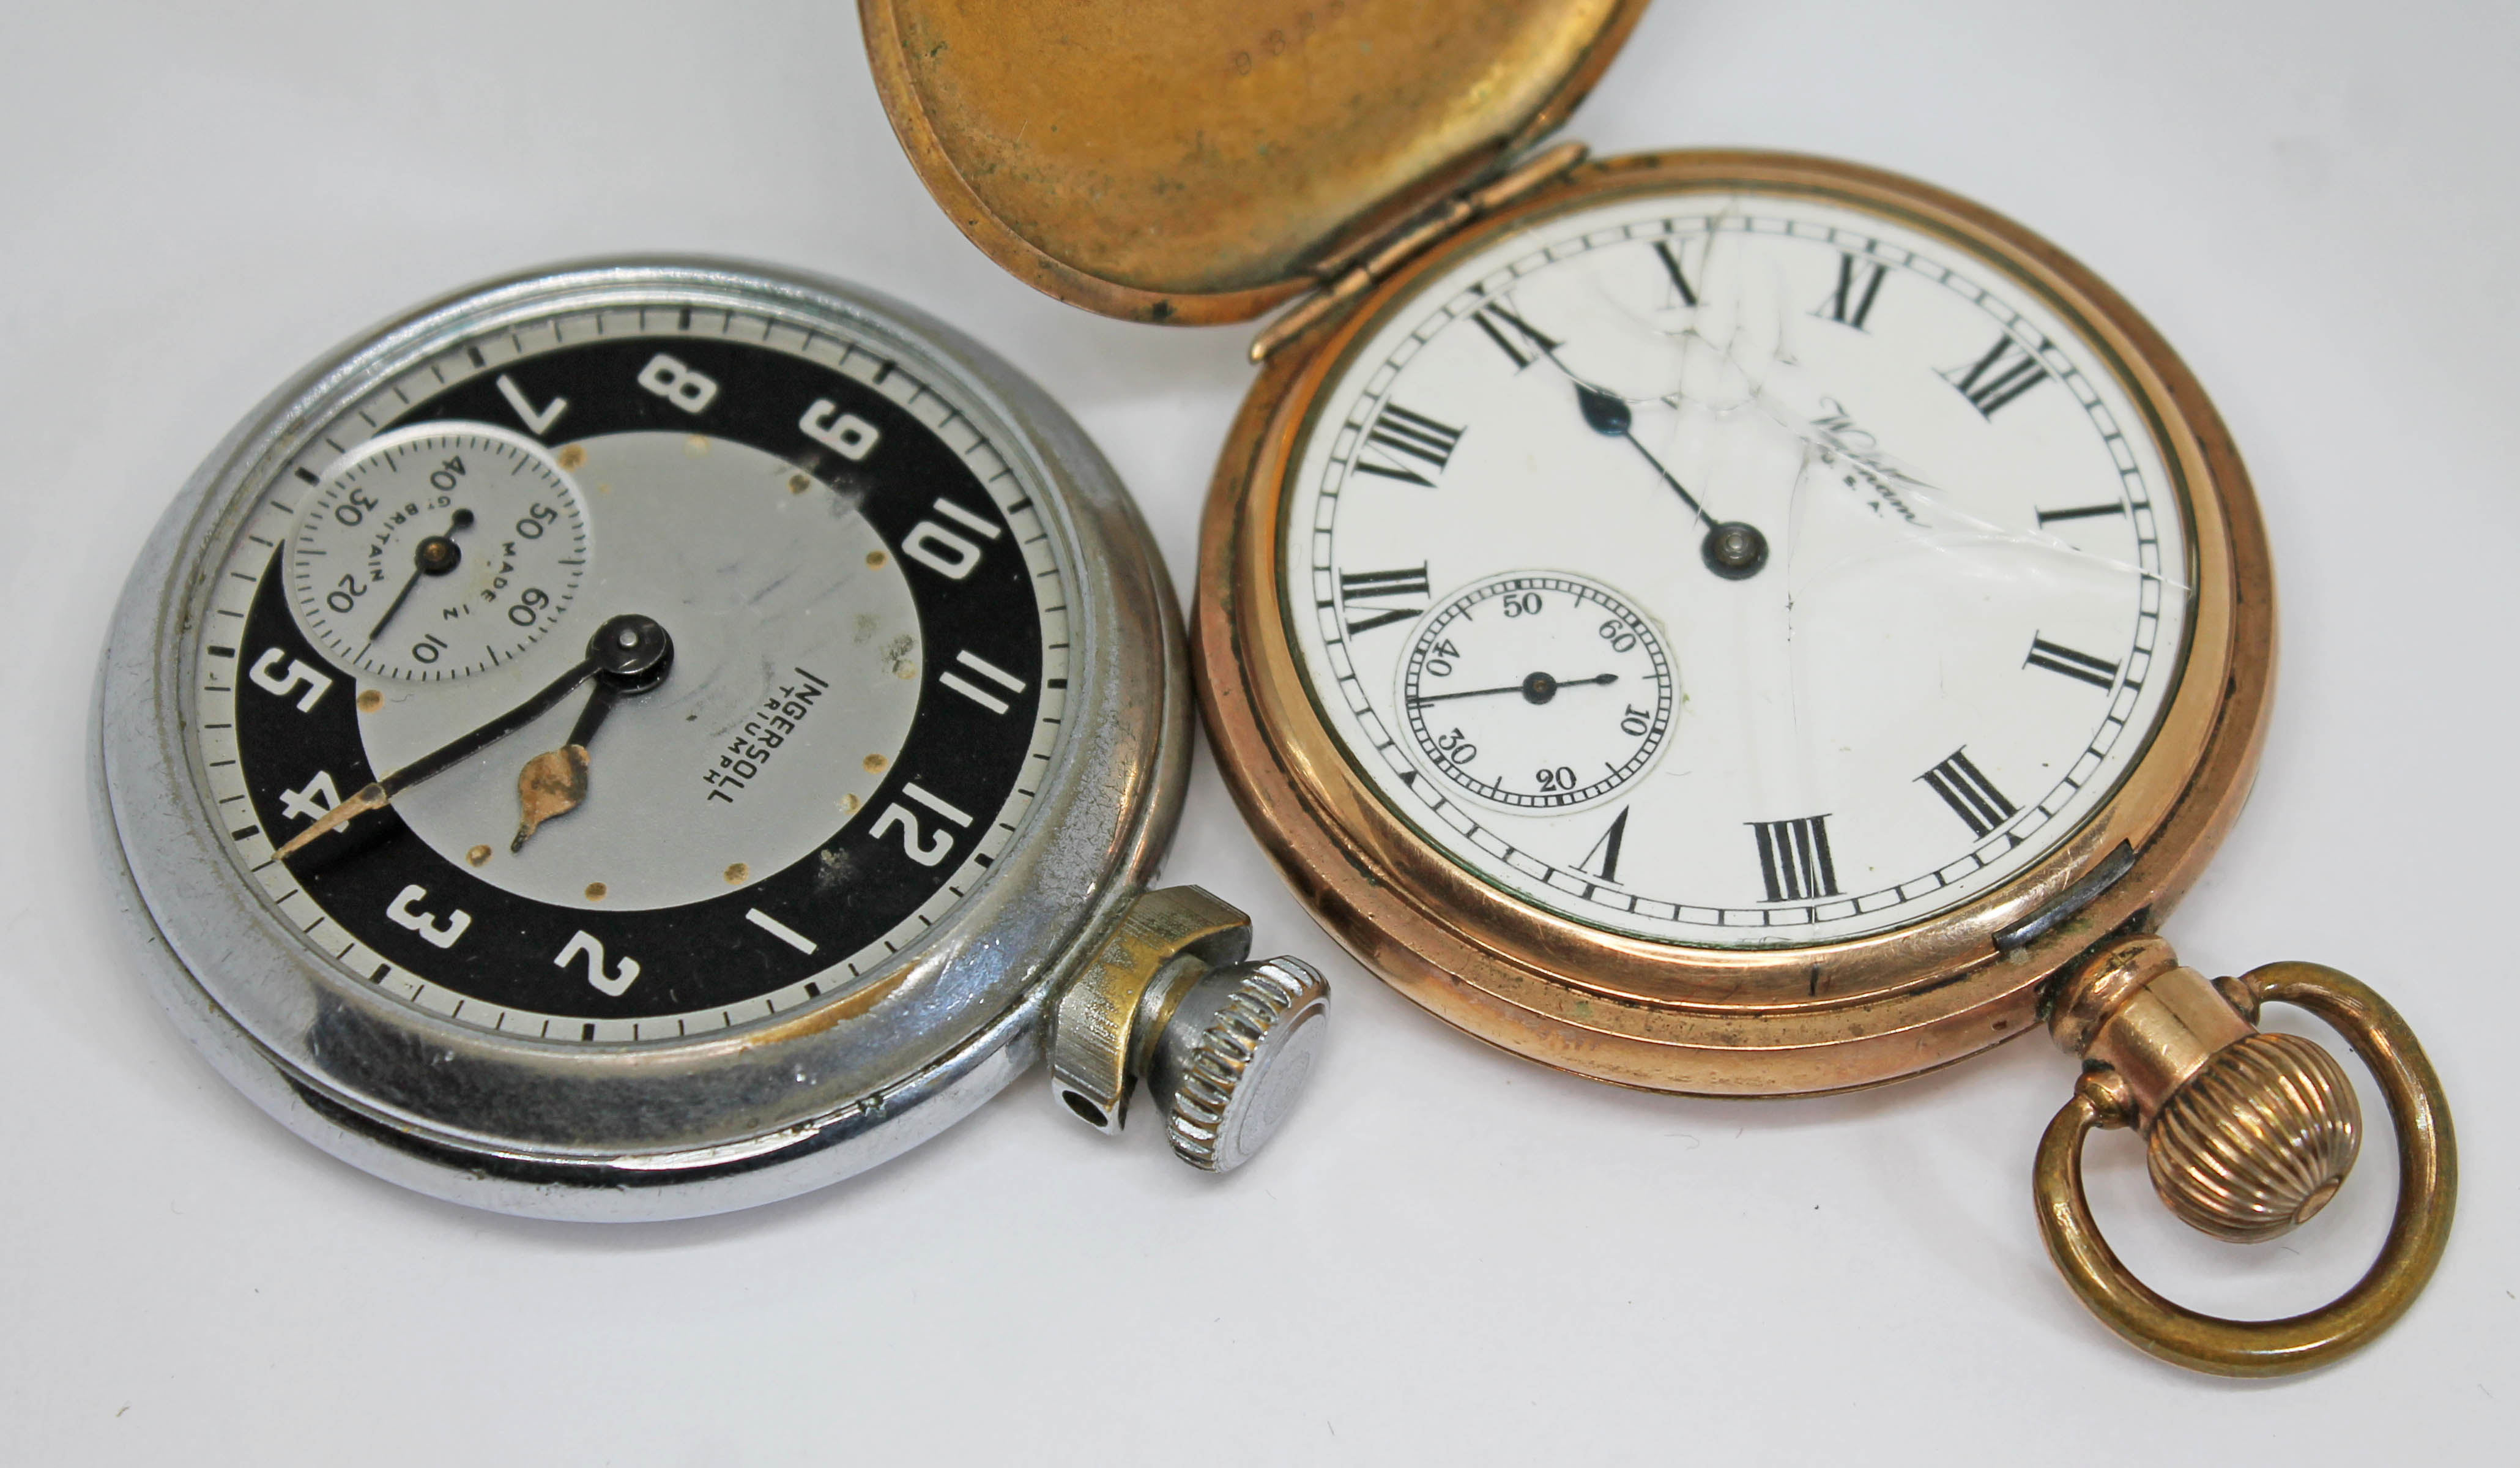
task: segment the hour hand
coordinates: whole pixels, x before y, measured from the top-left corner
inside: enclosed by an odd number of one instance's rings
[[[387,806],[398,794],[465,761],[548,713],[583,681],[645,658],[645,672],[628,675],[630,683],[648,675],[649,682],[618,690],[630,693],[653,686],[670,664],[671,644],[663,629],[650,619],[627,615],[607,620],[592,639],[587,657],[520,705],[370,784],[338,803],[275,850],[275,860],[288,858],[324,834],[340,828],[362,813]]]
[[[597,671],[598,665],[591,659],[573,666],[529,700],[434,751],[387,774],[340,802],[276,850],[275,859],[287,859],[320,836],[343,826],[360,814],[388,805],[396,795],[463,761],[547,713],[580,683]]]
[[[577,808],[588,797],[590,768],[589,745],[621,697],[648,692],[662,682],[670,668],[673,651],[670,636],[652,619],[636,616],[612,619],[600,630],[588,649],[590,660],[598,664],[595,687],[564,744],[526,760],[518,778],[520,822],[510,850],[518,851],[542,824]]]
[[[1757,573],[1767,562],[1768,546],[1763,532],[1743,522],[1718,522],[1677,477],[1633,436],[1633,413],[1627,401],[1580,382],[1576,387],[1579,408],[1588,425],[1603,436],[1626,439],[1708,529],[1700,547],[1701,559],[1710,572],[1725,579],[1743,579]]]

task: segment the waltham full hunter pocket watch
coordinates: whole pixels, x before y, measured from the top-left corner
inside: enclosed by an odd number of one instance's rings
[[[1472,1035],[1552,1066],[1627,1086],[1706,1095],[1781,1095],[1874,1085],[1945,1065],[2043,1025],[2085,1070],[2039,1151],[2034,1189],[2049,1252],[2086,1303],[2143,1350],[2201,1370],[2269,1375],[2335,1359],[2397,1318],[2440,1257],[2454,1201],[2454,1151],[2441,1088],[2403,1021],[2359,982],[2303,962],[2209,983],[2152,934],[2239,811],[2267,721],[2274,643],[2272,568],[2250,482],[2206,396],[2165,344],[2104,283],[2024,229],[1939,190],[1851,164],[1772,155],[1688,152],[1587,162],[1579,145],[1532,151],[1604,68],[1642,6],[1606,0],[1478,6],[1385,3],[1062,7],[1054,28],[964,4],[862,0],[877,75],[913,161],[963,228],[1007,265],[1067,300],[1149,321],[1234,321],[1309,293],[1254,344],[1263,367],[1224,453],[1205,524],[1193,648],[1221,767],[1268,850],[1330,933],[1402,993]],[[2094,1126],[2141,1127],[2160,1196],[2195,1226],[2233,1240],[2280,1235],[2330,1199],[2356,1154],[2361,1123],[2349,1078],[2322,1048],[2252,1025],[2266,999],[2304,1005],[2338,1029],[2377,1075],[2402,1143],[2398,1219],[2379,1262],[2342,1301],[2292,1320],[2233,1323],[2183,1310],[2134,1280],[2095,1231],[2081,1189],[2080,1145]]]
[[[1127,495],[1078,428],[1039,390],[978,345],[906,306],[825,280],[705,260],[623,260],[516,277],[423,307],[310,367],[235,432],[164,518],[128,584],[100,675],[98,797],[130,925],[178,1025],[234,1083],[306,1139],[377,1174],[443,1198],[520,1215],[599,1219],[681,1216],[762,1203],[841,1177],[933,1135],[1051,1053],[1054,1092],[1089,1124],[1115,1131],[1143,1077],[1184,1160],[1214,1170],[1245,1161],[1283,1117],[1319,1047],[1328,996],[1318,974],[1291,958],[1248,963],[1244,916],[1198,889],[1145,890],[1180,810],[1190,696],[1171,587]]]

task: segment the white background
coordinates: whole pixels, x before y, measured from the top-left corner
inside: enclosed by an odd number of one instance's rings
[[[1269,871],[1203,763],[1170,871],[1248,905],[1266,942],[1325,959],[1339,989],[1328,1064],[1272,1154],[1221,1182],[1171,1164],[1150,1128],[1113,1143],[1075,1125],[1032,1079],[934,1144],[846,1185],[735,1217],[612,1229],[515,1221],[411,1196],[317,1154],[229,1091],[157,1012],[111,926],[81,777],[90,677],[112,599],[147,530],[202,455],[280,379],[366,323],[466,281],[550,258],[647,247],[743,253],[847,275],[955,320],[1056,389],[1133,484],[1186,586],[1210,462],[1246,382],[1245,330],[1169,331],[1100,321],[1015,285],[955,233],[903,161],[870,86],[850,6],[816,3],[5,4],[0,31],[0,757],[10,782],[0,852],[0,1458],[12,1462],[1856,1462],[2510,1460],[2520,1403],[2520,1253],[2511,1047],[2515,581],[2514,328],[2520,326],[2520,10],[2505,3],[1663,0],[1571,129],[1603,152],[1720,143],[1823,152],[1920,175],[2007,211],[2079,254],[2151,315],[2211,389],[2258,477],[2282,579],[2284,665],[2272,735],[2249,813],[2169,933],[2209,973],[2315,956],[2377,983],[2418,1026],[2448,1083],[2463,1143],[2460,1223],[2432,1290],[2391,1335],[2340,1369],[2273,1385],[2183,1375],[2128,1350],[2080,1309],[2043,1257],[2026,1194],[2030,1152],[2072,1069],[2039,1036],[1929,1078],[1852,1098],[1751,1104],[1655,1098],[1558,1077],[1459,1038],[1331,953]],[[2097,1206],[2129,1258],[2189,1304],[2262,1315],[2305,1307],[2351,1281],[2377,1244],[2392,1195],[2388,1127],[2366,1090],[2373,1131],[2358,1180],[2314,1226],[2254,1251],[2207,1242],[2158,1214],[2129,1136],[2095,1139]]]

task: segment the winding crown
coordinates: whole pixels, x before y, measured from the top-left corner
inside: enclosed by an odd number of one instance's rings
[[[1222,1171],[1240,1166],[1259,1150],[1285,1117],[1315,1061],[1324,1028],[1315,1022],[1327,1012],[1328,984],[1312,966],[1287,956],[1221,968],[1208,976],[1161,1039],[1157,1061],[1158,1093],[1170,1093],[1167,1134],[1177,1157],[1205,1170]],[[1187,1023],[1194,1006],[1205,1011],[1206,1024],[1194,1030]]]

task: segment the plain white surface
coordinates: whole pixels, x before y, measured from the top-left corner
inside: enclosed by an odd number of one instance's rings
[[[2072,1070],[2041,1037],[1904,1086],[1843,1099],[1729,1105],[1630,1094],[1542,1072],[1450,1033],[1340,959],[1281,890],[1203,761],[1170,872],[1248,905],[1266,943],[1324,959],[1339,988],[1328,1064],[1272,1155],[1222,1182],[1170,1164],[1151,1130],[1106,1143],[1024,1082],[941,1140],[852,1183],[750,1215],[636,1229],[522,1223],[410,1196],[315,1153],[230,1092],[163,1021],[119,948],[97,874],[81,774],[88,685],[111,605],[142,537],[198,460],[270,386],[354,330],[442,289],[540,260],[644,247],[743,253],[846,275],[947,316],[1054,388],[1134,485],[1185,587],[1210,462],[1246,382],[1243,330],[1166,331],[1101,321],[1030,293],[966,244],[921,191],[877,104],[845,3],[36,4],[11,0],[0,48],[0,765],[11,781],[1,865],[0,1458],[10,1462],[2008,1462],[2032,1459],[2507,1462],[2520,1436],[2520,1272],[2510,1045],[2515,471],[2520,12],[2505,4],[2145,0],[2074,8],[1977,1],[1663,0],[1570,130],[1602,151],[1732,143],[1829,153],[1919,175],[2007,211],[2074,252],[2150,314],[2213,391],[2257,475],[2282,577],[2284,664],[2274,726],[2252,808],[2169,933],[2209,973],[2315,956],[2380,985],[2424,1034],[2453,1099],[2464,1181],[2458,1228],[2431,1291],[2392,1335],[2343,1368],[2272,1386],[2206,1381],[2142,1358],[2083,1313],[2043,1257],[2026,1196],[2030,1153]],[[2125,1254],[2183,1301],[2232,1312],[2288,1313],[2343,1287],[2375,1249],[2392,1200],[2387,1127],[2366,1089],[2374,1133],[2347,1194],[2310,1228],[2256,1251],[2207,1242],[2157,1213],[2127,1136],[2094,1143],[2097,1204]]]

